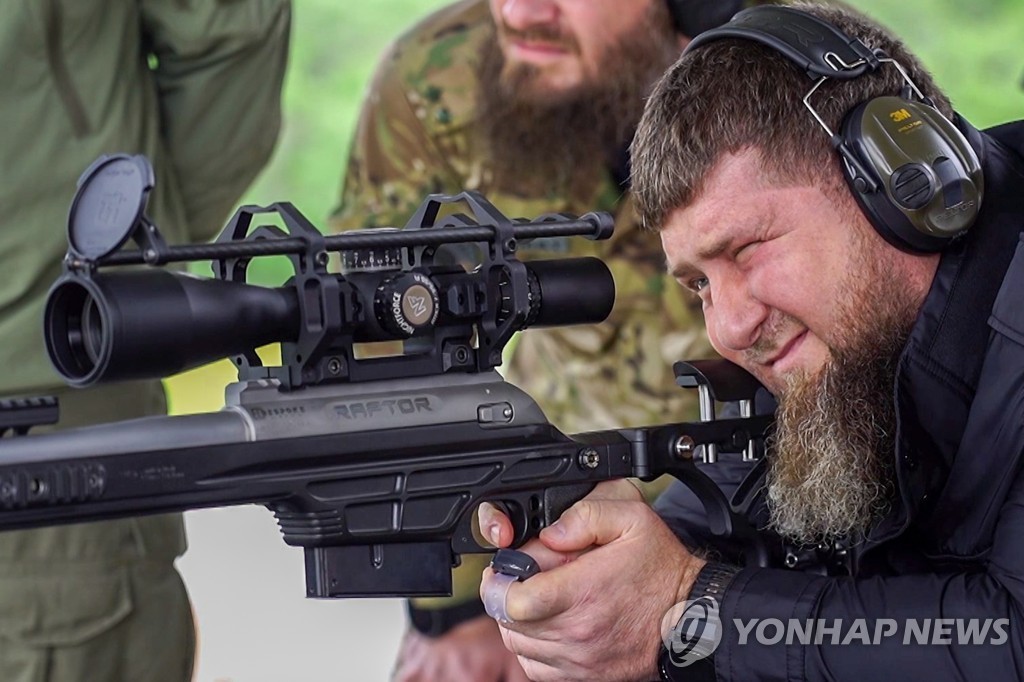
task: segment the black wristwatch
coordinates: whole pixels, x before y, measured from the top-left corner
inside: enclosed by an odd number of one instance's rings
[[[701,570],[691,588],[687,600],[690,604],[673,628],[673,632],[680,627],[684,619],[698,617],[718,619],[718,613],[725,590],[741,569],[732,565],[716,562],[708,562]],[[716,678],[713,652],[701,658],[683,663],[678,662],[678,652],[671,651],[663,644],[658,661],[659,678],[661,682],[714,682]],[[721,636],[722,629],[720,621],[710,632],[716,632]],[[698,631],[698,637],[704,631]]]
[[[465,602],[453,606],[436,609],[429,609],[417,608],[411,600],[407,600],[407,609],[412,627],[418,632],[428,637],[435,638],[443,635],[455,627],[463,623],[485,614],[484,606],[481,600],[476,597]]]

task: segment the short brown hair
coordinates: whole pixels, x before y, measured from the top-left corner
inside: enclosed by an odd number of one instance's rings
[[[723,155],[749,149],[760,150],[765,172],[780,182],[814,182],[827,191],[846,190],[839,159],[827,136],[801,101],[814,82],[791,61],[773,49],[748,40],[722,38],[683,55],[660,80],[650,97],[632,145],[632,187],[643,224],[659,230],[669,213],[696,200],[708,175]],[[913,81],[947,118],[952,115],[948,99],[936,86],[930,74],[900,41],[869,19],[847,8],[795,2],[792,6],[824,19],[874,49],[879,48],[905,68]],[[859,103],[878,96],[899,93],[906,84],[897,69],[888,64],[873,73],[850,81],[828,80],[817,91],[810,102],[833,131],[838,129],[845,114]]]

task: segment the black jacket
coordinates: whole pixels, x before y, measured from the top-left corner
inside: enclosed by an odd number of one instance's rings
[[[745,568],[728,587],[720,607],[725,636],[714,657],[718,680],[1024,680],[1024,472],[1020,469],[1024,444],[1024,183],[1024,121],[990,130],[976,138],[982,158],[986,187],[982,211],[968,235],[946,251],[899,363],[894,396],[897,407],[896,472],[900,501],[852,554],[849,577],[827,577],[808,569]],[[798,635],[774,645],[758,644],[752,630],[743,645],[734,619],[753,619],[842,620],[838,638],[826,631],[821,643],[801,644]],[[687,541],[702,544],[709,540],[699,529],[704,513],[691,495],[677,484],[658,501],[659,514]],[[959,644],[961,624],[933,622],[922,639],[923,619],[973,619],[977,627],[988,627],[979,644]],[[748,474],[749,466],[735,462],[707,468],[728,493]],[[878,619],[895,619],[898,632],[889,636],[875,636],[891,627]],[[761,502],[751,509],[752,516],[763,521],[766,510]],[[855,619],[866,619],[868,640],[856,629]],[[775,626],[763,630],[771,639]]]

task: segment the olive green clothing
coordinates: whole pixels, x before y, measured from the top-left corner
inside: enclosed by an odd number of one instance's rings
[[[150,200],[149,214],[170,243],[209,239],[217,233],[244,189],[269,157],[280,123],[279,97],[285,64],[290,15],[287,0],[4,0],[0,15],[0,54],[4,85],[0,100],[0,156],[4,161],[0,195],[0,362],[0,394],[35,392],[62,385],[42,351],[42,307],[46,292],[59,273],[61,260],[67,248],[65,226],[77,178],[99,155],[120,152],[147,154],[154,167],[158,184]]]
[[[184,586],[172,562],[186,549],[181,515],[173,514],[0,533],[0,678],[5,682],[72,682],[98,680],[105,682],[182,682],[191,678],[195,645],[191,609]],[[61,404],[61,429],[120,419],[147,416],[167,412],[161,383],[146,383],[104,386],[84,391],[65,388],[56,392]]]
[[[86,680],[93,682],[146,682],[181,681],[191,679],[196,649],[195,630],[187,594],[180,576],[171,563],[164,561],[143,560],[129,563],[101,563],[80,566],[73,584],[56,576],[50,581],[33,578],[3,580],[31,594],[17,606],[31,606],[39,610],[13,612],[8,619],[21,624],[19,640],[0,640],[0,668],[4,682],[55,682]]]
[[[0,192],[0,396],[60,392],[63,427],[166,412],[162,386],[156,380],[72,392],[64,387],[46,358],[42,336],[42,310],[47,290],[59,274],[66,245],[65,223],[78,176],[101,153],[144,153],[154,165],[157,183],[147,212],[171,243],[208,239],[217,233],[245,188],[269,157],[280,125],[280,99],[290,26],[290,0],[6,0],[0,13],[0,63],[4,64],[4,88],[0,98],[0,155],[5,160]],[[189,604],[172,562],[186,549],[180,514],[0,534],[0,680],[188,680],[193,649]]]

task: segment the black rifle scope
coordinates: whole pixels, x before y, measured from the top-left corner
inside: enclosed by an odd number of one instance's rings
[[[54,287],[47,300],[45,316],[45,342],[56,371],[71,385],[86,386],[102,381],[164,377],[270,343],[296,341],[302,325],[298,288],[289,286],[277,288],[198,277],[165,269],[109,271],[89,278],[66,278]],[[368,272],[345,275],[355,294],[350,331],[355,342],[401,340],[429,332],[432,328],[449,324],[464,324],[487,310],[481,290],[473,286],[474,273],[453,273],[448,266],[438,275],[416,272]],[[606,264],[595,258],[577,258],[526,262],[531,313],[516,328],[595,323],[605,320],[614,301],[614,283]],[[502,311],[498,300],[497,322],[504,322],[510,311]],[[478,291],[477,301],[465,301],[466,291]]]
[[[536,239],[609,238],[615,225],[608,213],[546,214],[532,220],[507,218],[477,192],[428,196],[402,229],[378,228],[324,236],[289,202],[239,208],[213,244],[168,245],[145,211],[156,178],[145,157],[120,154],[98,158],[82,175],[68,217],[68,244],[63,276],[52,287],[46,304],[44,330],[47,351],[58,373],[72,386],[87,386],[102,381],[163,377],[230,356],[239,370],[239,381],[275,379],[284,391],[333,382],[359,382],[457,372],[483,372],[502,364],[502,351],[514,333],[527,327],[596,323],[608,317],[614,301],[614,281],[606,265],[594,257],[523,262],[516,257],[519,245]],[[278,289],[248,284],[245,277],[252,257],[288,256],[295,274]],[[382,360],[359,358],[353,344],[404,339],[403,354]],[[214,278],[201,278],[161,268],[165,263],[211,261]],[[482,260],[469,272],[449,250],[474,243],[481,250]],[[282,365],[265,368],[254,349],[275,342],[281,343]],[[341,254],[342,274],[328,272],[329,253]],[[253,224],[255,220],[277,217],[283,226]],[[467,207],[471,215],[452,210]]]

